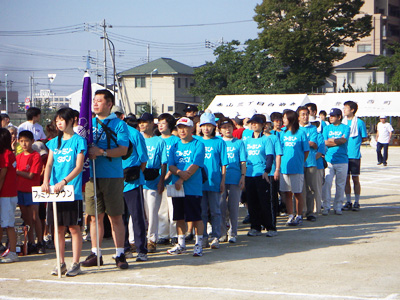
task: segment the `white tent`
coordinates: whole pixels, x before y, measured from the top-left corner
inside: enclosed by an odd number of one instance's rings
[[[255,113],[265,114],[264,113],[270,114],[273,112],[282,112],[286,109],[296,110],[298,106],[311,102],[306,94],[259,94],[257,95],[217,95],[207,109],[214,113],[222,113],[226,116],[231,117],[236,117],[237,115],[246,116],[250,116]]]
[[[361,117],[377,117],[381,115],[392,116],[400,116],[400,92],[367,92],[365,93],[328,93],[324,95],[308,95],[310,102],[317,104],[318,111],[324,110],[329,114],[330,108],[337,108],[342,109],[345,102],[350,100],[356,102],[358,105],[357,115]]]
[[[80,108],[82,100],[82,89],[79,90],[67,96],[67,98],[71,99],[70,103],[70,107],[73,109],[80,111]],[[104,87],[103,86],[96,83],[92,83],[91,87],[92,91],[92,100],[94,97],[94,93],[98,90],[104,89]],[[114,92],[112,90],[108,90],[112,93]]]

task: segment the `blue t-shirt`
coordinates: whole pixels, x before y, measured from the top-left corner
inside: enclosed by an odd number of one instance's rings
[[[169,157],[170,148],[179,141],[181,139],[174,135],[171,135],[171,136],[167,138],[163,138],[166,144],[167,156],[168,159]],[[170,184],[172,180],[172,176],[171,176],[166,180],[165,181],[165,185],[166,185]],[[167,167],[169,168],[169,164]],[[167,171],[168,173],[168,168]]]
[[[319,130],[320,128],[320,133],[323,134],[323,132],[326,126],[327,127],[328,126],[325,121],[321,121],[320,123],[320,127]]]
[[[326,148],[324,139],[322,133],[318,133],[318,147],[316,151],[316,153],[320,153],[323,155],[325,155],[326,151]],[[323,159],[321,156],[320,158],[316,160],[317,164],[317,169],[324,169]]]
[[[348,163],[347,146],[348,142],[338,146],[328,147],[327,148],[325,157],[327,162],[334,164],[339,164]],[[338,125],[331,124],[326,127],[323,132],[324,139],[325,141],[331,138],[338,139],[344,137],[349,141],[350,128],[342,123]]]
[[[146,146],[149,159],[147,162],[146,168],[150,168],[159,169],[159,173],[161,172],[161,168],[162,164],[167,164],[168,160],[167,155],[166,143],[160,136],[154,136],[150,138],[145,138]],[[160,180],[160,175],[155,179],[150,181],[148,180],[145,181],[144,189],[157,190],[157,186]]]
[[[58,137],[51,139],[46,145],[53,153],[53,166],[51,172],[50,181],[50,185],[54,185],[59,182],[60,182],[71,173],[76,166],[76,162],[78,154],[82,152],[85,155],[87,151],[87,144],[86,140],[82,137],[76,134],[74,134],[71,138],[67,140],[61,139],[61,145],[58,149]],[[67,185],[74,185],[74,192],[75,200],[82,200],[82,171],[73,179]]]
[[[318,135],[317,129],[318,128],[313,125],[309,124],[308,125],[304,127],[300,126],[300,129],[305,131],[309,142],[314,142],[317,146],[318,144],[318,139],[317,135]],[[305,163],[305,167],[316,167],[316,153],[317,149],[310,147],[310,150],[307,159]]]
[[[299,129],[294,135],[290,130],[280,132],[280,139],[283,150],[283,154],[281,162],[281,174],[304,174],[304,152],[310,151],[308,139],[304,130]]]
[[[193,140],[187,143],[183,143],[180,141],[173,145],[170,150],[170,154],[168,160],[170,166],[176,166],[180,170],[186,171],[190,165],[195,165],[199,166],[198,170],[187,180],[183,182],[183,186],[185,195],[202,196],[202,176],[200,168],[204,167],[205,147],[203,143],[196,139],[191,139]],[[172,185],[180,178],[176,175],[172,175]]]
[[[368,137],[366,126],[363,120],[357,118],[357,121],[358,135],[354,137],[349,137],[347,151],[348,149],[348,158],[351,159],[360,159],[361,157],[360,146],[361,148],[362,139]],[[347,125],[350,129],[351,127],[351,123],[350,119]]]
[[[205,154],[204,167],[206,170],[208,176],[208,180],[203,184],[203,191],[207,191],[220,192],[220,187],[222,175],[221,167],[228,165],[228,161],[226,145],[225,141],[222,138],[214,137],[210,139],[202,139],[202,143],[204,144],[205,148]]]
[[[245,141],[249,138],[252,138],[253,134],[253,130],[249,129],[245,129],[242,134],[242,140]]]
[[[254,138],[252,137],[247,139],[245,142],[245,146],[247,154],[247,164],[246,177],[253,177],[260,176],[265,173],[266,165],[266,159],[267,155],[274,155],[274,149],[272,144],[272,140],[264,136],[260,136],[262,137]]]
[[[148,158],[146,144],[143,135],[137,130],[131,126],[127,126],[129,138],[133,146],[132,154],[126,160],[122,160],[122,165],[123,169],[130,167],[140,166],[143,163],[147,162]],[[144,185],[145,182],[143,173],[140,170],[140,176],[136,181],[128,182],[124,181],[124,193],[134,189],[139,187],[140,185]]]
[[[96,118],[93,118],[92,122],[93,126],[93,141],[96,146],[104,150],[117,148],[119,146],[123,146],[128,147],[129,143],[128,131],[126,123],[116,117],[115,113],[111,113],[105,120],[99,120],[117,134],[116,139],[118,145],[117,146],[111,138],[110,141],[110,146],[108,146],[106,135],[101,126],[99,122],[96,121]],[[97,156],[95,161],[96,165],[96,178],[123,178],[122,157],[113,158],[109,158],[101,156]],[[91,165],[91,175],[93,170]]]
[[[226,178],[225,183],[228,184],[238,185],[240,181],[241,177],[241,162],[247,162],[247,155],[243,141],[236,138],[231,139],[233,140],[225,140],[227,151],[228,164],[226,168]]]
[[[272,134],[266,137],[266,138],[271,140],[274,153],[272,154],[274,155],[273,164],[270,173],[267,175],[271,176],[274,176],[275,171],[276,167],[276,156],[279,155],[283,155],[283,153],[281,145],[279,138],[279,132],[278,135],[274,135]]]

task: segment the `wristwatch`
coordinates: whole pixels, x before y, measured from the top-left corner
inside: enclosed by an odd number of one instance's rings
[[[107,157],[107,153],[106,150],[104,150],[102,155],[103,157]]]

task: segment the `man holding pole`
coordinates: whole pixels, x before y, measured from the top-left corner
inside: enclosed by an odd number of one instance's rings
[[[93,110],[98,117],[93,118],[93,144],[89,149],[89,158],[93,161],[92,166],[92,180],[86,184],[86,206],[87,212],[91,217],[90,231],[91,230],[92,253],[80,264],[84,267],[89,267],[103,264],[100,247],[104,233],[104,216],[107,212],[111,224],[113,240],[116,248],[116,266],[121,269],[127,269],[128,267],[124,253],[124,247],[125,229],[122,217],[124,210],[124,202],[123,195],[124,183],[122,165],[122,156],[126,155],[129,146],[129,142],[127,125],[116,116],[111,110],[114,103],[114,96],[107,90],[97,90],[93,102]],[[97,208],[98,219],[96,225],[96,202]]]

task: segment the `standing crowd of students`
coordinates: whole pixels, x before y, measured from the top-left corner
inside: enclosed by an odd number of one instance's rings
[[[7,229],[8,249],[2,254],[1,263],[17,261],[14,216],[17,203],[20,207],[24,223],[30,226],[28,242],[33,248],[36,233],[38,253],[45,253],[43,214],[49,226],[53,221],[53,211],[49,203],[45,213],[32,200],[31,186],[40,186],[46,194],[53,185],[55,192],[61,191],[65,185],[74,185],[75,201],[62,203],[57,208],[61,257],[61,273],[71,277],[81,273],[81,267],[91,267],[104,264],[101,249],[104,232],[104,219],[108,217],[115,248],[115,265],[121,269],[128,269],[127,258],[133,258],[132,252],[137,252],[136,261],[146,261],[149,253],[157,252],[157,244],[173,244],[167,253],[175,256],[187,252],[186,242],[194,238],[193,256],[202,256],[204,248],[218,249],[221,242],[237,243],[239,203],[244,203],[248,210],[249,236],[260,236],[265,229],[267,238],[277,236],[277,218],[284,210],[287,215],[286,226],[300,226],[304,220],[315,222],[320,215],[329,215],[332,208],[335,215],[341,215],[343,210],[358,210],[361,189],[359,179],[361,162],[360,145],[368,138],[364,121],[356,117],[357,104],[351,101],[345,102],[343,110],[333,107],[329,114],[329,123],[317,116],[317,106],[311,103],[297,109],[269,115],[253,113],[245,118],[228,118],[220,113],[214,114],[208,111],[198,116],[196,107],[189,105],[185,110],[186,116],[177,118],[167,113],[162,114],[155,120],[151,114],[145,113],[138,119],[133,116],[125,117],[119,108],[113,107],[114,97],[108,90],[98,90],[93,100],[93,144],[88,146],[85,139],[74,132],[80,114],[67,107],[57,111],[54,124],[56,132],[46,138],[40,124],[40,109],[32,108],[27,111],[28,121],[20,126],[15,134],[15,127],[0,128],[0,227]],[[91,253],[84,261],[80,262],[84,219],[90,229]],[[67,227],[71,235],[73,255],[72,263],[68,269],[65,262],[65,234]],[[86,183],[81,182],[86,153],[90,159],[91,179]],[[35,141],[46,139],[46,155],[40,153],[43,143],[34,147]],[[331,187],[334,176],[337,190],[331,207]],[[351,201],[351,180],[354,188],[355,200]],[[57,275],[57,265],[50,274]],[[347,202],[343,206],[345,193]]]

